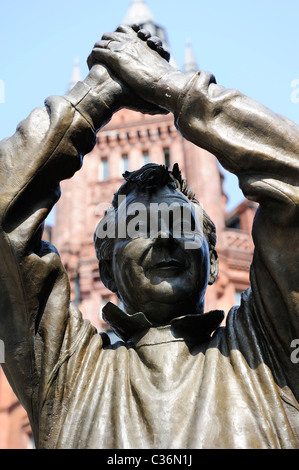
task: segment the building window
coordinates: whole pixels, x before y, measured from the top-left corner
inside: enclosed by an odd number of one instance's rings
[[[143,162],[142,165],[145,165],[150,163],[150,159],[149,152],[147,151],[143,151],[142,158],[143,158]]]
[[[104,181],[109,179],[109,163],[107,158],[102,158],[104,159],[101,159],[99,167],[99,181]]]
[[[121,176],[127,171],[129,171],[129,159],[127,154],[125,154],[121,156],[120,167],[120,176]]]
[[[238,214],[235,214],[226,221],[226,227],[229,228],[239,230],[241,230],[241,227],[240,218]]]
[[[164,157],[164,162],[165,166],[169,168],[171,166],[170,157],[170,152],[169,148],[165,148],[163,149]]]

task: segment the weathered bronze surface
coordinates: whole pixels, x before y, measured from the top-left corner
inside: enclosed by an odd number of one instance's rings
[[[15,392],[28,413],[37,448],[299,448],[299,366],[294,359],[294,340],[299,338],[298,235],[299,128],[291,121],[274,113],[235,90],[229,90],[217,85],[212,74],[201,72],[191,77],[172,69],[160,43],[137,28],[120,27],[117,32],[105,35],[95,46],[88,60],[90,72],[87,78],[66,95],[51,97],[22,122],[13,136],[1,142],[0,250],[1,308],[0,337],[5,343],[5,372]],[[96,237],[96,246],[102,279],[111,290],[118,293],[126,307],[126,313],[110,303],[105,310],[106,319],[124,340],[112,346],[106,334],[99,334],[70,301],[68,279],[56,249],[41,239],[42,223],[59,197],[59,181],[70,177],[81,167],[82,159],[94,146],[96,133],[121,106],[150,113],[173,112],[176,125],[185,138],[213,153],[224,167],[237,175],[245,196],[260,203],[253,226],[255,248],[251,271],[251,288],[243,293],[241,306],[232,308],[228,315],[226,327],[217,328],[223,317],[222,311],[204,312],[204,296],[207,283],[213,283],[217,275],[217,258],[213,225],[206,216],[202,232],[203,242],[197,250],[187,250],[182,239],[157,237],[115,238],[108,246]],[[127,195],[127,203],[142,201],[147,208],[152,202],[185,202],[195,214],[198,206],[174,167],[173,174],[150,166],[153,177],[149,181],[143,171],[126,176],[127,182],[120,192]],[[114,201],[113,213],[121,210]]]

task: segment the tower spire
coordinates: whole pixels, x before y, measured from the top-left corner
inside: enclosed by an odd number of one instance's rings
[[[190,38],[188,38],[186,42],[185,56],[184,65],[184,71],[186,74],[199,72],[198,71],[199,69],[194,55],[192,47]]]
[[[73,70],[72,72],[71,79],[70,81],[68,90],[70,91],[75,85],[77,82],[81,80],[81,75],[79,63],[79,59],[77,56],[74,60]]]

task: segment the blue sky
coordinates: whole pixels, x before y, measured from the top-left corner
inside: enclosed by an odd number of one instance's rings
[[[299,0],[214,0],[210,2],[199,0],[146,0],[157,23],[166,27],[172,52],[178,65],[183,66],[186,40],[190,38],[200,68],[214,73],[218,83],[229,88],[236,88],[275,111],[288,117],[299,124]],[[34,107],[42,105],[45,98],[53,94],[65,94],[69,82],[75,57],[79,58],[83,78],[87,73],[86,59],[93,45],[105,31],[113,31],[122,21],[132,0],[87,0],[83,2],[76,0],[12,0],[1,4],[0,53],[0,139],[12,135],[19,121],[26,117]],[[230,198],[229,209],[243,198],[237,186],[236,177],[226,177],[226,190]]]

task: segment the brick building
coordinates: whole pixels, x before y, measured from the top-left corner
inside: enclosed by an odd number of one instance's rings
[[[89,319],[101,331],[110,329],[101,318],[101,309],[109,299],[117,304],[117,297],[106,289],[100,279],[93,244],[93,234],[98,221],[111,201],[113,194],[123,181],[121,176],[124,171],[136,169],[148,162],[164,164],[171,168],[174,163],[179,163],[182,174],[194,191],[197,198],[215,223],[217,228],[217,249],[220,260],[219,276],[214,286],[209,286],[206,298],[206,310],[221,308],[227,312],[231,306],[238,303],[240,293],[249,286],[249,267],[252,259],[253,245],[251,237],[251,227],[256,208],[255,204],[245,200],[232,211],[227,213],[227,198],[223,190],[223,175],[214,156],[183,139],[175,128],[172,115],[162,116],[149,116],[122,109],[98,135],[96,146],[90,154],[85,157],[83,168],[70,180],[62,182],[62,196],[56,208],[56,218],[52,233],[52,241],[59,251],[63,262],[69,274],[72,292],[72,299],[80,308],[84,316]],[[31,434],[26,415],[7,383],[2,371],[0,371],[0,448],[27,448],[32,446]],[[133,0],[123,22],[127,24],[139,23],[159,37],[167,44],[167,37],[165,29],[157,24],[144,0]],[[185,73],[196,73],[197,67],[190,43],[187,43],[184,67]],[[70,87],[80,79],[79,66],[76,59]]]

